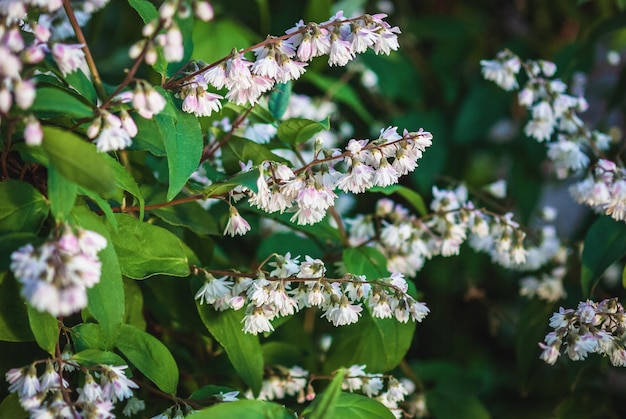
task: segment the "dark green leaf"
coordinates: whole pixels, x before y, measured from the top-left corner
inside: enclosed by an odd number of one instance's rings
[[[204,324],[212,335],[220,344],[225,350],[233,366],[247,385],[251,388],[254,394],[258,394],[261,388],[263,373],[263,358],[258,336],[244,333],[242,329],[242,322],[244,315],[244,310],[235,311],[233,310],[218,312],[208,305],[201,305],[197,304],[199,314]]]
[[[129,0],[129,5],[138,12],[145,25],[146,24],[158,18],[158,12],[154,5],[150,1],[146,0]]]
[[[97,93],[93,84],[81,69],[65,75],[65,79],[69,85],[88,101],[93,104],[96,104],[97,100]]]
[[[30,330],[29,321],[26,304],[20,294],[16,280],[12,276],[4,274],[0,274],[0,279],[4,278],[0,283],[0,340],[14,342],[33,341],[34,337]]]
[[[210,63],[228,55],[234,48],[238,49],[248,47],[257,36],[249,29],[244,25],[226,17],[209,23],[203,22],[197,19],[193,31],[193,43],[194,47],[192,59],[204,61]]]
[[[272,92],[269,97],[268,104],[268,108],[271,113],[276,120],[280,120],[285,112],[288,106],[291,95],[292,89],[292,82],[288,82],[286,83],[280,83],[275,86]]]
[[[141,117],[134,118],[138,129],[138,133],[133,139],[132,145],[128,148],[131,150],[146,150],[156,156],[166,156],[165,141],[159,127],[154,119],[145,119]]]
[[[344,418],[357,419],[395,419],[393,413],[386,407],[378,401],[362,395],[342,392],[336,402],[334,412],[327,418],[340,419]]]
[[[367,190],[370,192],[379,192],[384,194],[388,196],[396,193],[406,199],[420,215],[425,216],[428,212],[425,204],[423,199],[420,194],[419,194],[413,190],[401,185],[396,184],[385,187],[374,187]]]
[[[278,136],[281,141],[292,146],[297,145],[311,139],[314,135],[323,130],[328,130],[330,126],[329,122],[329,118],[321,122],[300,118],[292,118],[280,123],[278,127]]]
[[[107,247],[98,253],[102,265],[100,282],[93,287],[87,290],[89,311],[100,324],[103,329],[110,348],[115,342],[119,333],[119,329],[124,317],[124,290],[121,273],[120,265],[112,239],[102,222],[101,218],[84,207],[76,207],[72,214],[76,224],[86,229],[97,232],[105,237],[107,241]]]
[[[52,87],[42,87],[37,89],[37,94],[34,103],[28,110],[48,116],[54,115],[69,116],[80,118],[91,118],[94,114],[92,107],[86,104],[71,93],[67,91]]]
[[[28,305],[27,310],[30,328],[38,345],[47,352],[52,355],[55,353],[55,349],[59,334],[57,319],[51,315],[37,310]]]
[[[329,0],[308,0],[305,15],[308,22],[321,22],[326,21],[331,14],[331,8],[332,2]]]
[[[114,192],[115,184],[114,175],[104,156],[97,151],[95,146],[84,141],[79,137],[71,132],[53,127],[43,127],[44,138],[42,145],[49,157],[51,163],[66,179],[100,194],[108,195]]]
[[[621,258],[626,254],[626,224],[622,222],[618,222],[607,216],[603,216],[596,220],[586,234],[582,255],[581,286],[584,297],[590,297],[596,282],[610,265]]]
[[[167,198],[169,200],[173,199],[182,189],[191,175],[198,167],[202,153],[203,143],[202,132],[197,118],[191,114],[185,113],[175,108],[171,101],[168,105],[170,112],[174,112],[174,117],[165,112],[155,116],[155,119],[165,141],[165,147],[168,164],[169,178],[169,184]]]
[[[336,412],[335,408],[341,394],[341,390],[346,371],[344,368],[340,368],[335,374],[334,378],[324,392],[319,396],[315,400],[305,411],[305,416],[310,419],[320,419],[334,417],[339,412]]]
[[[17,419],[24,419],[29,417],[29,415],[21,406],[18,395],[15,393],[8,395],[0,404],[0,417],[6,418]]]
[[[145,201],[142,193],[137,183],[130,173],[116,160],[107,154],[104,154],[105,157],[114,174],[116,185],[131,194],[136,198],[140,208],[139,219],[143,219]]]
[[[119,227],[118,233],[110,231],[112,241],[115,247],[123,274],[133,279],[144,279],[153,275],[161,274],[175,276],[189,276],[189,263],[179,238],[163,228],[140,221],[126,214],[115,214]]]
[[[74,183],[69,181],[62,176],[55,166],[48,167],[48,194],[50,202],[50,209],[53,216],[58,222],[65,221],[75,204],[77,192],[77,185]]]
[[[42,223],[48,214],[48,207],[45,198],[32,186],[25,182],[14,180],[9,180],[0,183],[0,231],[30,231],[34,232],[38,231]]]
[[[356,248],[349,248],[344,251],[343,256],[344,264],[347,272],[357,275],[365,275],[368,280],[377,280],[381,278],[388,277],[390,274],[386,267],[387,263],[385,256],[376,249],[372,247],[360,247]]]
[[[96,349],[88,349],[75,353],[72,357],[72,359],[77,361],[81,366],[90,367],[100,364],[117,366],[118,365],[125,365],[128,363],[122,358],[113,352]]]
[[[221,403],[203,410],[195,412],[187,417],[194,419],[210,419],[225,418],[248,419],[294,419],[293,413],[289,412],[286,408],[278,404],[266,401],[252,400],[239,400],[233,402]]]
[[[81,323],[71,328],[71,334],[75,349],[78,352],[91,349],[96,349],[104,351],[113,347],[115,342],[112,342],[108,340],[103,329],[99,324],[93,323]]]
[[[165,345],[155,337],[131,325],[123,325],[119,340],[115,345],[132,364],[155,384],[162,391],[169,394],[175,394],[178,383],[179,374],[177,365],[173,357]]]
[[[125,309],[125,314],[124,323],[132,325],[142,330],[146,330],[146,323],[143,312],[144,308],[143,294],[137,282],[131,279],[126,278],[124,281]]]
[[[215,400],[219,400],[219,395],[235,391],[238,391],[234,389],[229,387],[213,385],[206,385],[196,390],[190,395],[190,399],[201,403],[204,401],[210,401],[215,402]]]
[[[384,319],[372,318],[368,310],[364,310],[358,323],[342,327],[341,332],[333,340],[324,370],[328,372],[345,365],[366,364],[368,372],[386,372],[397,366],[405,356],[411,344],[416,325],[415,322],[401,323],[394,319]]]
[[[118,230],[117,220],[115,217],[110,203],[99,195],[92,191],[82,188],[78,188],[79,194],[84,195],[93,201],[100,209],[103,213],[106,219],[110,224],[114,231]]]
[[[260,174],[259,170],[256,167],[248,171],[239,173],[223,181],[212,184],[201,192],[207,197],[218,195],[225,194],[240,185],[245,186],[254,192],[258,191],[256,183],[259,178]]]
[[[426,392],[425,396],[427,405],[430,413],[435,417],[440,418],[477,419],[488,419],[492,417],[479,399],[475,396],[470,394],[459,392],[452,392],[445,388],[436,387],[435,389]]]

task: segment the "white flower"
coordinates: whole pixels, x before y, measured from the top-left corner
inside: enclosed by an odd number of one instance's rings
[[[362,311],[362,307],[360,303],[356,305],[350,304],[347,298],[344,297],[341,302],[328,307],[321,317],[326,317],[335,327],[351,324],[357,322]]]
[[[80,44],[69,44],[55,43],[52,48],[52,56],[64,76],[77,70],[82,66],[86,66],[85,55],[82,49],[84,45]]]
[[[213,304],[220,299],[231,295],[233,281],[229,280],[227,276],[224,276],[219,278],[215,278],[210,273],[206,273],[206,278],[207,280],[203,286],[199,289],[194,298],[200,300],[200,304],[205,304],[205,300],[207,304]]]
[[[242,217],[234,206],[230,206],[229,217],[228,221],[223,234],[225,235],[227,234],[233,237],[236,235],[245,235],[251,228],[248,222]]]
[[[275,315],[265,307],[257,307],[250,305],[248,311],[252,312],[247,313],[242,321],[244,324],[243,332],[255,335],[262,333],[274,331],[274,328],[270,322],[270,321]]]
[[[140,387],[133,381],[126,377],[124,370],[129,367],[126,365],[117,366],[103,365],[100,382],[103,394],[105,398],[114,402],[132,397],[133,395],[132,390]]]

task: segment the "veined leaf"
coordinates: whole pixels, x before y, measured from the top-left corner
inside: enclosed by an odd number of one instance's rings
[[[48,215],[48,206],[46,201],[42,194],[38,192],[35,188],[26,182],[15,180],[8,180],[0,183],[0,231],[19,231],[23,232],[27,231],[34,232],[38,231],[42,223]]]
[[[297,145],[311,139],[314,135],[323,130],[328,130],[330,127],[330,119],[328,118],[324,121],[320,121],[320,122],[302,118],[291,118],[279,124],[277,135],[281,141],[292,146]]]
[[[67,115],[78,118],[88,118],[94,115],[93,109],[68,91],[53,87],[42,87],[37,89],[37,94],[34,103],[28,110],[48,116],[53,115]]]

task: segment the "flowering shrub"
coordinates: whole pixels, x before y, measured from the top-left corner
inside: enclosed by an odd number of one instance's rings
[[[626,249],[626,174],[618,119],[608,107],[606,123],[586,116],[600,99],[585,96],[585,75],[562,73],[569,66],[593,72],[572,58],[525,60],[513,50],[481,46],[455,58],[456,50],[477,34],[457,17],[413,19],[402,2],[378,2],[371,14],[359,9],[364,2],[307,2],[304,19],[260,1],[258,29],[243,5],[201,0],[54,1],[0,0],[0,133],[0,364],[4,379],[0,417],[112,418],[122,416],[163,418],[284,417],[497,417],[531,397],[540,404],[524,413],[563,416],[599,410],[616,417],[621,412],[597,378],[626,365],[626,321],[620,301],[619,272]],[[576,368],[564,358],[597,362],[564,378],[561,370]],[[586,48],[601,48],[610,43],[597,34]],[[427,68],[421,48],[432,48],[432,68]],[[429,95],[429,83],[441,89],[434,102]],[[609,61],[618,66],[620,53],[611,50]],[[447,25],[454,49],[441,36]],[[553,394],[563,387],[549,404],[541,394]],[[473,76],[456,77],[460,67]],[[585,401],[604,395],[597,405]],[[624,23],[607,17],[614,28]],[[577,385],[580,377],[596,379]]]

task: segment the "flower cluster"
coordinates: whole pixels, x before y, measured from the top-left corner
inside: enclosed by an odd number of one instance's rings
[[[335,326],[341,326],[357,322],[363,311],[363,303],[367,304],[373,317],[382,318],[394,318],[405,323],[411,320],[421,322],[430,311],[425,304],[417,301],[408,294],[408,284],[402,274],[395,273],[388,277],[369,282],[366,277],[347,274],[342,279],[331,279],[325,277],[326,268],[321,260],[306,256],[304,261],[299,261],[299,256],[294,258],[288,253],[284,256],[275,255],[275,260],[268,265],[274,269],[267,274],[260,270],[254,275],[234,273],[216,278],[208,271],[204,271],[205,283],[196,293],[195,298],[202,304],[206,303],[211,305],[217,310],[233,309],[238,310],[245,306],[244,332],[254,334],[274,331],[271,320],[279,317],[292,315],[306,307],[317,307],[323,312],[322,316]]]
[[[73,231],[72,227],[66,225],[63,232],[59,238],[50,239],[37,248],[30,244],[25,245],[12,253],[10,267],[18,281],[22,283],[22,295],[32,306],[41,311],[47,312],[55,316],[64,316],[72,314],[87,306],[87,289],[92,287],[100,281],[101,264],[97,256],[98,252],[106,247],[107,243],[105,238],[99,234],[92,231],[77,229]]]
[[[611,145],[611,136],[589,128],[576,113],[586,111],[588,104],[584,97],[567,94],[567,85],[558,79],[552,79],[557,69],[553,63],[541,60],[537,61],[529,60],[522,64],[520,58],[507,50],[498,54],[496,61],[482,60],[484,78],[492,80],[505,89],[510,90],[517,87],[517,75],[522,67],[529,79],[518,95],[518,103],[529,110],[531,117],[524,130],[527,135],[539,141],[547,141],[548,156],[552,161],[558,178],[562,178],[588,170],[587,176],[571,187],[571,193],[578,202],[585,204],[609,215],[618,221],[626,220],[626,172],[620,163],[606,159],[604,155]],[[518,62],[518,65],[506,65],[511,62]],[[549,140],[556,136],[556,141]],[[590,167],[592,161],[596,162]]]
[[[128,366],[97,365],[93,368],[98,382],[88,370],[80,369],[84,376],[80,381],[84,383],[82,387],[75,389],[78,396],[72,399],[70,385],[59,372],[59,365],[47,359],[44,374],[38,375],[37,362],[25,367],[12,369],[5,373],[6,380],[9,384],[9,393],[17,393],[21,405],[32,417],[41,418],[114,418],[113,409],[118,401],[130,399],[124,410],[124,414],[132,414],[144,409],[144,402],[132,398],[134,389],[138,388],[137,384],[127,378],[124,371]],[[77,367],[71,359],[62,365],[66,371],[73,370]]]
[[[301,225],[314,224],[322,220],[337,197],[334,190],[339,189],[345,192],[360,193],[374,186],[386,186],[397,183],[399,177],[413,171],[426,148],[432,144],[432,135],[422,130],[415,132],[404,131],[402,136],[398,134],[396,126],[381,130],[380,136],[374,140],[350,140],[344,152],[336,149],[330,150],[323,150],[325,157],[313,161],[304,167],[294,171],[285,165],[268,164],[268,169],[262,164],[255,192],[250,191],[249,203],[267,213],[293,211],[291,221]],[[345,172],[336,169],[336,164],[344,162]],[[318,171],[313,169],[319,165]]]
[[[366,365],[353,365],[347,368],[341,388],[352,393],[357,392],[379,401],[389,409],[398,418],[403,417],[402,412],[397,403],[404,401],[413,386],[408,380],[404,380],[408,385],[389,375],[365,373]],[[281,400],[288,396],[295,397],[299,403],[312,400],[317,396],[312,383],[317,377],[301,367],[296,365],[289,369],[279,366],[272,369],[269,375],[263,382],[261,390],[257,399],[270,401],[275,400]],[[246,396],[252,397],[251,391]]]
[[[168,62],[180,62],[184,57],[183,36],[174,18],[177,14],[182,19],[188,18],[193,10],[195,16],[204,21],[212,20],[214,14],[212,7],[209,2],[202,0],[194,0],[192,9],[190,1],[182,1],[170,0],[162,3],[159,9],[158,17],[147,23],[142,30],[143,39],[132,45],[129,51],[129,56],[133,59],[144,59],[148,65],[154,65],[159,57],[157,48],[161,49],[163,58]]]
[[[439,189],[433,186],[433,200],[430,206],[432,213],[420,218],[412,214],[405,208],[385,198],[378,201],[375,214],[357,216],[347,222],[350,241],[354,245],[371,243],[387,257],[389,270],[413,276],[422,268],[425,261],[437,255],[446,256],[458,255],[462,244],[467,241],[473,249],[490,254],[493,261],[505,267],[520,270],[534,270],[539,268],[555,256],[561,247],[554,228],[548,225],[541,228],[535,244],[527,243],[526,234],[512,218],[512,214],[500,215],[478,208],[468,198],[468,192],[466,186],[460,186],[453,190]]]
[[[561,354],[561,348],[574,361],[585,359],[589,353],[597,353],[608,357],[614,366],[626,366],[626,317],[623,306],[615,299],[607,299],[597,303],[589,300],[579,303],[576,310],[560,308],[550,319],[550,325],[554,330],[546,335],[543,343],[538,343],[542,350],[541,359],[550,364],[554,364]]]
[[[299,22],[284,35],[279,37],[270,37],[257,45],[241,51],[234,50],[229,56],[211,65],[198,67],[191,67],[188,75],[171,83],[181,86],[178,95],[184,102],[184,110],[199,116],[206,116],[220,109],[222,96],[207,91],[209,85],[219,90],[227,88],[226,99],[238,105],[255,104],[263,93],[267,92],[276,84],[298,79],[306,70],[307,63],[317,56],[328,55],[328,65],[333,66],[344,66],[359,54],[371,49],[377,54],[386,54],[398,49],[397,35],[401,31],[396,27],[392,27],[383,20],[387,15],[364,15],[354,18],[343,17],[343,12],[339,12],[329,20],[320,24]],[[254,53],[255,59],[251,61],[245,57],[245,53],[250,51]]]

